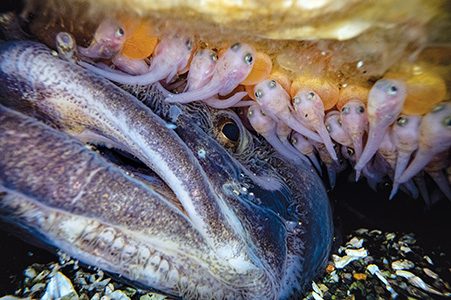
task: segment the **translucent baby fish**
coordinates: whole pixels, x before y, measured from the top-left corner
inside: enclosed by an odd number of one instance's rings
[[[341,121],[343,125],[344,130],[348,133],[351,139],[353,147],[355,151],[356,160],[359,160],[362,153],[363,147],[363,138],[366,131],[368,131],[368,118],[366,110],[365,105],[361,100],[357,99],[351,99],[342,106],[341,111]]]
[[[331,157],[335,161],[338,159],[334,149],[334,146],[329,134],[324,123],[324,107],[323,102],[317,93],[311,90],[305,89],[300,89],[296,94],[293,99],[293,105],[295,112],[295,116],[305,127],[318,133]]]
[[[194,101],[205,100],[217,95],[224,96],[229,94],[246,78],[253,68],[256,50],[251,46],[243,43],[235,43],[220,56],[216,63],[212,76],[208,83],[202,87],[195,90],[190,90],[186,92],[178,94],[168,94],[165,100],[172,103],[189,103]],[[240,101],[246,94],[245,92],[239,92],[229,98],[230,104]]]
[[[260,105],[264,113],[278,122],[283,122],[297,132],[315,141],[322,142],[322,140],[319,135],[307,128],[298,120],[294,116],[294,110],[291,105],[289,95],[276,80],[264,80],[255,86],[254,90],[257,103]]]
[[[358,179],[361,171],[377,151],[388,128],[396,119],[401,112],[406,95],[405,83],[397,80],[389,80],[383,79],[376,82],[369,92],[367,110],[368,110],[369,130],[368,139],[362,154],[355,167],[356,173],[356,179]]]
[[[410,160],[412,153],[418,148],[419,134],[419,128],[421,117],[417,116],[411,116],[402,114],[398,118],[392,127],[392,139],[394,144],[397,149],[397,154],[394,178],[393,187],[389,198],[393,198],[396,193],[399,186],[398,182],[399,178],[404,171],[408,164]]]
[[[273,146],[276,151],[286,158],[294,162],[299,163],[304,163],[309,161],[294,150],[291,145],[287,145],[281,142],[276,133],[277,123],[270,117],[265,115],[258,104],[254,104],[249,108],[248,113],[248,118],[251,125],[257,133],[261,135]]]
[[[406,182],[419,172],[432,160],[434,156],[442,152],[448,151],[451,146],[451,102],[443,102],[435,107],[431,112],[424,116],[421,122],[419,130],[420,131],[419,144],[418,149],[413,160],[397,181],[400,183]]]
[[[193,50],[193,40],[191,37],[175,35],[163,37],[157,46],[150,66],[148,70],[145,74],[137,75],[130,75],[125,73],[115,72],[110,70],[106,70],[84,62],[79,62],[80,65],[93,72],[115,82],[133,85],[148,85],[163,80],[170,81],[180,72],[186,69]]]

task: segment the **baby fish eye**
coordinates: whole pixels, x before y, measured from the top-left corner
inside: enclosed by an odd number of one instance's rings
[[[240,43],[236,43],[232,45],[231,48],[232,50],[236,52],[241,46],[241,44]]]
[[[349,114],[350,112],[350,108],[347,106],[346,106],[342,108],[342,113],[345,114]]]
[[[302,100],[298,97],[294,97],[293,99],[293,103],[295,104],[299,104],[301,101]]]
[[[119,27],[117,28],[115,33],[116,37],[120,37],[124,36],[125,32],[123,28]]]
[[[294,137],[291,138],[291,143],[294,145],[296,145],[298,141],[296,141],[298,140]]]
[[[251,53],[247,53],[244,57],[244,60],[246,64],[251,65],[253,61],[253,58]]]
[[[443,119],[443,125],[448,128],[451,128],[451,116],[447,116],[447,117]]]
[[[193,47],[192,42],[192,41],[191,39],[187,39],[185,42],[185,44],[188,50],[192,50],[192,45]]]
[[[337,123],[341,126],[342,126],[342,122],[339,118],[337,121]]]
[[[262,89],[261,91],[260,89],[255,92],[255,97],[257,98],[261,98],[263,95]]]
[[[210,55],[210,57],[213,61],[217,61],[218,59],[218,57],[216,53],[214,52],[213,51]]]
[[[353,156],[355,152],[354,149],[353,149],[349,147],[347,147],[347,150],[346,150],[349,156]]]
[[[249,117],[253,116],[254,113],[252,109],[249,109],[247,114],[248,116]]]
[[[270,80],[268,84],[269,89],[270,88],[272,88],[276,87],[277,84],[275,80]]]
[[[396,86],[392,85],[390,85],[390,87],[388,89],[388,94],[394,96],[392,95],[396,95],[398,91],[398,88]]]
[[[363,106],[359,106],[357,109],[357,112],[360,113],[364,113],[365,112],[365,108]]]
[[[398,126],[404,127],[408,122],[408,119],[404,117],[402,117],[402,116],[398,118],[396,122]]]
[[[436,106],[432,109],[433,114],[434,113],[438,112],[444,109],[445,107],[445,105],[444,104],[440,104]]]
[[[330,133],[332,130],[332,126],[331,128],[330,124],[327,124],[326,126],[326,130]]]
[[[315,93],[313,92],[309,92],[307,96],[307,99],[311,100],[315,97]]]

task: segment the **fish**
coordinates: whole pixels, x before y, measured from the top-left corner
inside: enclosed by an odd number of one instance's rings
[[[122,276],[136,283],[182,298],[287,299],[301,295],[303,289],[326,263],[332,243],[333,231],[330,205],[321,179],[306,165],[293,166],[282,159],[259,152],[272,147],[261,145],[247,156],[231,152],[214,138],[212,125],[216,110],[202,106],[181,106],[164,102],[165,96],[155,88],[143,102],[111,82],[69,61],[61,59],[41,43],[26,41],[13,41],[0,44],[0,152],[5,154],[0,159],[0,218],[25,230],[42,242],[63,251],[85,263]],[[151,181],[144,182],[85,146],[87,142],[99,145],[107,145],[136,157],[159,177],[159,188]],[[253,137],[253,143],[266,143]]]

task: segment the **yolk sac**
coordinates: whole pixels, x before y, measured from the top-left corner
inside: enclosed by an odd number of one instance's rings
[[[229,94],[248,76],[252,69],[254,64],[254,59],[256,52],[254,48],[247,44],[236,43],[227,50],[224,53],[217,61],[211,78],[207,84],[195,90],[190,90],[186,92],[178,94],[168,94],[165,101],[172,103],[188,103],[200,100],[207,100],[217,95],[224,96]],[[240,92],[225,100],[216,100],[219,101],[227,101],[227,107],[232,106],[241,100],[246,94],[246,92]]]
[[[447,102],[443,102],[435,107],[431,112],[424,116],[420,124],[420,129],[419,146],[414,158],[407,168],[400,177],[398,181],[400,184],[406,182],[419,172],[432,160],[435,155],[448,150],[451,145],[451,103]],[[442,168],[446,168],[446,165],[442,165]]]
[[[358,179],[361,171],[377,151],[388,128],[396,119],[401,112],[406,95],[406,88],[403,82],[396,80],[381,79],[374,84],[369,93],[367,106],[369,125],[369,130],[368,139],[362,154],[355,167],[356,173],[356,179]]]
[[[322,142],[322,139],[315,133],[306,127],[294,117],[293,113],[294,111],[290,103],[290,95],[274,80],[264,80],[255,86],[254,91],[257,103],[261,106],[263,112],[277,122],[283,122],[297,132],[315,141]]]
[[[324,124],[324,106],[322,101],[318,94],[311,90],[299,90],[293,99],[293,105],[295,112],[295,117],[307,128],[318,133],[322,140],[329,154],[334,161],[337,161],[337,154],[335,153],[334,146]]]
[[[356,160],[359,160],[362,153],[363,147],[363,138],[365,133],[368,129],[368,119],[366,111],[365,104],[361,100],[357,99],[350,99],[341,109],[341,119],[344,129],[350,136],[355,153]]]
[[[256,104],[255,104],[249,108],[248,113],[248,118],[250,123],[254,130],[265,138],[275,149],[279,153],[284,157],[296,163],[301,164],[309,163],[308,160],[299,153],[289,144],[285,144],[280,141],[277,135],[277,123],[272,119],[268,116],[264,115],[260,107]]]
[[[411,116],[401,114],[392,126],[392,136],[393,142],[397,149],[398,154],[397,155],[394,179],[393,183],[393,187],[390,195],[390,199],[394,197],[397,192],[398,186],[399,186],[398,182],[399,178],[406,168],[409,162],[413,152],[417,150],[418,146],[419,136],[419,126],[421,121],[421,117],[417,116]]]
[[[105,70],[84,62],[79,62],[80,65],[93,72],[115,82],[132,85],[148,85],[163,80],[169,82],[180,72],[181,72],[187,68],[193,49],[193,39],[190,37],[173,35],[175,36],[167,36],[163,37],[157,46],[149,68],[145,74],[137,75],[130,75],[125,73],[115,72],[111,70]]]
[[[120,53],[124,56],[132,60],[142,60],[146,58],[151,56],[155,49],[158,43],[158,37],[154,33],[150,22],[148,21],[129,19],[123,19],[122,22],[127,33],[127,37]]]

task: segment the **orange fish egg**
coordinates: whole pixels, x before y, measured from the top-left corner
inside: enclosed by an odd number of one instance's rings
[[[369,91],[369,87],[362,84],[363,85],[357,84],[352,84],[347,84],[343,86],[340,90],[339,98],[337,103],[336,105],[339,111],[350,99],[358,99],[364,103],[368,102],[367,101]]]
[[[257,52],[254,59],[254,65],[251,71],[247,77],[241,83],[241,84],[246,85],[254,85],[268,78],[272,70],[272,61],[270,57],[266,54],[261,52]]]
[[[144,59],[150,56],[153,52],[158,42],[158,37],[154,33],[150,22],[141,20],[134,20],[129,18],[127,19],[122,19],[121,21],[124,26],[127,37],[122,49],[120,53],[129,58],[134,59]]]
[[[397,72],[390,72],[385,75],[384,78],[395,79],[402,79],[406,83],[407,89],[407,94],[402,113],[410,115],[422,115],[427,113],[438,103],[445,99],[447,91],[445,82],[441,76],[426,66],[414,65]]]
[[[335,106],[339,98],[339,90],[337,84],[326,78],[312,75],[301,75],[296,78],[293,82],[291,86],[290,93],[293,98],[300,88],[307,88],[312,90],[318,94],[322,100],[325,110],[329,110]]]

